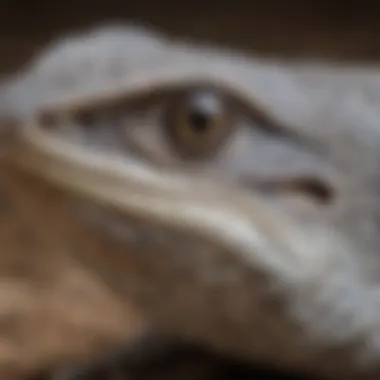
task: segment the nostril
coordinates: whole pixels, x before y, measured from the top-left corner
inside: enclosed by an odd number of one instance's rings
[[[282,186],[284,191],[287,191],[300,194],[307,197],[312,198],[320,204],[328,204],[332,203],[334,196],[334,190],[330,185],[323,181],[316,178],[298,178],[283,184]]]
[[[273,180],[263,181],[250,186],[268,195],[283,196],[297,196],[311,200],[320,205],[327,205],[333,203],[335,196],[335,192],[333,186],[328,182],[316,177],[296,177],[296,178]]]

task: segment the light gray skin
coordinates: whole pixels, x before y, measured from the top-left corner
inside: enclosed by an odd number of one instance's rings
[[[326,377],[372,379],[380,376],[380,187],[380,68],[337,66],[306,62],[289,63],[259,60],[230,52],[173,40],[134,26],[116,26],[98,29],[69,37],[52,45],[23,72],[2,86],[2,119],[13,118],[18,122],[18,147],[12,157],[21,168],[52,185],[92,203],[83,208],[75,204],[75,216],[85,223],[101,225],[99,230],[121,244],[130,262],[139,263],[134,267],[117,267],[105,269],[113,251],[104,252],[103,261],[90,255],[82,259],[118,292],[131,299],[165,331],[239,357],[274,363],[280,368],[301,370]],[[231,120],[222,119],[232,130],[207,157],[188,157],[168,134],[163,115],[174,99],[166,93],[194,85],[211,86],[227,96],[227,108],[233,103]],[[84,119],[75,117],[86,106],[93,117],[88,128],[81,125]],[[191,142],[204,151],[209,141],[200,139]],[[47,119],[39,115],[48,111],[53,117],[46,128]]]

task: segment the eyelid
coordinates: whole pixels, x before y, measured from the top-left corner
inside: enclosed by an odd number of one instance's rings
[[[101,98],[84,99],[80,102],[65,102],[45,107],[40,110],[37,114],[38,119],[45,117],[45,115],[75,115],[86,113],[96,112],[104,110],[111,112],[118,109],[136,111],[137,109],[143,111],[147,108],[164,105],[172,98],[176,98],[179,94],[185,94],[186,92],[208,90],[220,93],[225,97],[233,112],[249,121],[255,128],[259,128],[264,132],[276,136],[289,137],[294,140],[299,138],[288,126],[284,125],[268,112],[266,108],[261,106],[259,102],[246,97],[237,89],[222,83],[217,83],[200,80],[194,81],[188,83],[184,82],[180,82],[172,84],[164,84],[155,88],[147,88],[134,92],[132,91],[124,96],[120,95]]]
[[[236,89],[233,86],[225,85],[221,82],[217,83],[210,81],[202,80],[180,81],[179,82],[162,84],[155,87],[151,87],[142,88],[123,93],[107,94],[108,93],[90,95],[77,99],[73,98],[66,101],[61,101],[45,104],[38,112],[65,113],[69,114],[72,113],[90,111],[95,108],[97,109],[106,108],[112,108],[121,105],[129,106],[138,103],[143,104],[148,103],[153,99],[163,99],[170,95],[174,95],[190,91],[208,89],[212,91],[218,92],[226,96],[235,103],[240,106],[249,109],[256,109],[257,111],[261,108],[257,104],[253,104],[249,99],[245,99],[243,95]]]

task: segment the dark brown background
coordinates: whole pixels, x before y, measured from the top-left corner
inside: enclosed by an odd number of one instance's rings
[[[380,58],[380,9],[375,2],[371,2],[317,1],[308,0],[298,1],[210,1],[188,1],[162,0],[157,2],[145,0],[114,0],[98,1],[94,0],[66,1],[43,0],[39,1],[25,0],[0,0],[0,36],[1,60],[3,71],[7,71],[24,62],[36,48],[54,36],[70,29],[92,25],[98,21],[133,20],[164,28],[173,33],[250,49],[261,53],[322,55],[331,58],[353,58],[376,59]]]

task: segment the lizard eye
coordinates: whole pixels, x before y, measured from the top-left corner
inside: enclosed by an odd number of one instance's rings
[[[178,96],[167,108],[164,114],[164,125],[167,130],[169,141],[173,148],[184,158],[203,158],[205,155],[213,153],[227,136],[232,126],[231,114],[228,100],[223,95],[216,92],[199,90],[189,92],[183,95]]]

